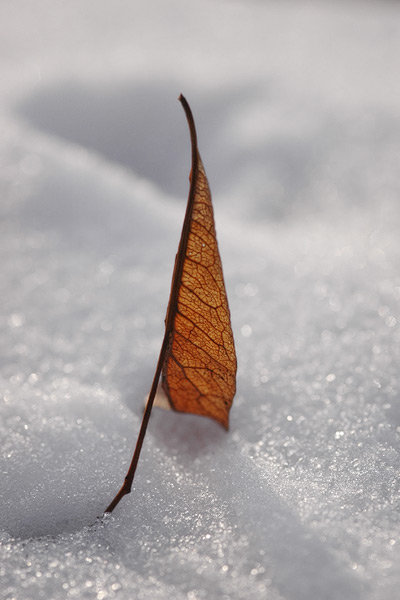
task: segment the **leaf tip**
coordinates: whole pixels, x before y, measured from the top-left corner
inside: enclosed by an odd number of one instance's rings
[[[213,419],[224,428],[224,430],[228,432],[229,430],[229,413],[227,414],[222,415],[220,414],[216,415],[212,415]],[[210,416],[211,416],[211,415],[207,415]]]

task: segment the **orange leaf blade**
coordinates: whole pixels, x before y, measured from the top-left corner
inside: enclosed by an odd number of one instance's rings
[[[173,408],[178,411],[206,416],[215,419],[228,429],[229,412],[236,389],[236,357],[228,303],[224,282],[221,261],[217,243],[210,189],[197,146],[196,132],[192,115],[186,100],[180,96],[188,120],[192,145],[192,160],[191,183],[186,214],[179,248],[176,260],[166,321],[166,326],[170,333],[169,345],[163,367],[163,387]]]

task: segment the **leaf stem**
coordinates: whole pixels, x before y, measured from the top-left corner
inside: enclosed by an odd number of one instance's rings
[[[138,462],[151,413],[163,364],[165,359],[166,350],[168,345],[168,333],[166,330],[160,352],[156,370],[149,395],[144,412],[140,430],[138,436],[134,453],[127,473],[124,480],[123,484],[115,497],[104,512],[107,513],[111,513],[115,508],[123,497],[131,492],[132,485]]]
[[[178,251],[175,261],[175,265],[171,288],[170,296],[165,323],[165,332],[156,369],[148,399],[146,405],[133,456],[127,473],[120,489],[115,497],[104,512],[104,514],[111,513],[119,503],[122,498],[131,492],[132,485],[139,459],[156,394],[158,383],[165,360],[171,334],[173,327],[173,317],[175,313],[183,264],[183,260],[186,248],[190,225],[191,213],[193,208],[195,183],[197,176],[197,136],[193,117],[189,105],[181,93],[179,100],[183,107],[188,121],[191,139],[192,155],[192,163],[191,182],[187,207],[182,234]]]

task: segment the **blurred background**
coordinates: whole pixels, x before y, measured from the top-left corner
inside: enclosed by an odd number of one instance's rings
[[[398,11],[397,2],[242,2],[234,1],[192,2],[188,5],[174,0],[167,4],[152,0],[148,2],[38,2],[34,8],[28,3],[2,3],[2,111],[27,127],[80,146],[147,179],[172,196],[184,198],[187,190],[181,174],[189,167],[184,124],[176,98],[182,91],[193,104],[200,133],[202,151],[214,192],[238,218],[283,219],[299,212],[313,214],[327,208],[341,212],[353,207],[391,200],[396,191],[395,174],[399,150]]]

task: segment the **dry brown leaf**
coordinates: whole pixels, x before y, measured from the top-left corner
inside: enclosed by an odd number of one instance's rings
[[[186,114],[190,131],[192,151],[192,161],[191,180],[187,208],[173,274],[170,297],[166,316],[165,333],[153,381],[147,402],[135,449],[130,466],[121,488],[104,513],[112,512],[123,496],[130,492],[152,408],[155,401],[158,383],[162,371],[162,385],[171,407],[178,411],[206,416],[214,419],[228,429],[229,414],[236,388],[236,356],[221,262],[216,238],[211,195],[203,165],[200,158],[194,121],[190,108],[182,94],[180,99]]]
[[[166,329],[170,331],[168,348],[163,366],[163,387],[173,408],[178,411],[211,417],[227,428],[230,409],[236,389],[236,357],[227,297],[216,236],[211,195],[205,171],[198,150],[195,126],[191,111],[182,95],[180,99],[185,110],[191,134],[192,158],[191,183],[186,214],[176,261],[166,321]]]

